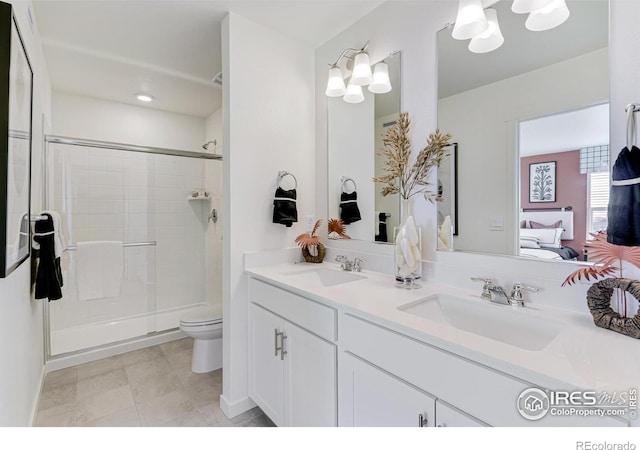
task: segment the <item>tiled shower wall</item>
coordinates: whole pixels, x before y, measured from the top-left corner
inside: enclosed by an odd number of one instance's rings
[[[205,297],[205,233],[208,226],[207,218],[211,208],[211,200],[187,200],[193,189],[204,189],[206,165],[217,162],[191,158],[51,144],[48,151],[48,205],[61,213],[68,246],[82,241],[103,240],[117,240],[125,242],[157,241],[157,246],[124,248],[125,272],[121,297],[81,301],[76,297],[75,252],[66,252],[62,262],[65,276],[64,298],[51,304],[51,321],[52,335],[58,330],[62,335],[70,329],[136,317],[147,328],[127,331],[119,339],[178,326],[177,320],[154,320],[157,313],[175,310],[178,318],[181,309],[208,301]]]

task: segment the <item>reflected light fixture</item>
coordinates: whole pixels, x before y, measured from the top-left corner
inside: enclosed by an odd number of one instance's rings
[[[136,93],[136,97],[139,101],[146,102],[150,102],[154,100],[154,98],[152,95],[144,93],[138,93],[137,95]]]
[[[570,12],[564,0],[552,0],[548,5],[538,10],[532,11],[529,15],[525,23],[526,28],[532,31],[544,31],[549,30],[558,26],[565,22],[570,17]]]
[[[338,97],[342,96],[344,101],[348,103],[359,103],[365,100],[362,86],[368,86],[369,91],[375,94],[381,94],[386,93],[392,90],[388,70],[388,65],[383,61],[375,65],[373,73],[372,72],[368,52],[367,54],[368,42],[360,49],[349,48],[344,50],[335,62],[330,65],[327,87],[324,94],[329,97]],[[347,70],[352,69],[351,77],[347,86],[345,84],[343,72],[339,65],[344,58],[347,62]]]
[[[388,93],[392,89],[389,76],[388,70],[388,66],[386,62],[383,61],[376,64],[374,68],[373,75],[373,80],[368,89],[369,91],[378,94]]]
[[[554,0],[514,0],[511,8],[514,13],[522,14],[526,13],[530,13],[534,11],[539,10],[549,5]]]
[[[498,22],[497,11],[491,8],[486,10],[485,12],[489,25],[488,29],[483,33],[478,36],[471,39],[468,47],[471,52],[478,53],[487,53],[497,49],[505,42]]]
[[[458,12],[452,35],[453,38],[460,40],[470,39],[479,35],[486,31],[489,25],[483,9],[481,0],[459,0]]]

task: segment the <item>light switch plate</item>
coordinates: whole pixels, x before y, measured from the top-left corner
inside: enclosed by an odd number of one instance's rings
[[[492,231],[504,231],[504,216],[500,215],[490,215],[489,218],[489,230]]]

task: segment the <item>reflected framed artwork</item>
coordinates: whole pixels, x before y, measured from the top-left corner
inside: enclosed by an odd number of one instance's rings
[[[556,161],[551,162],[533,163],[529,165],[529,201],[532,203],[551,203],[556,201]]]
[[[449,155],[443,159],[438,168],[438,191],[441,199],[438,203],[438,226],[440,227],[448,215],[451,221],[454,236],[458,236],[458,199],[457,195],[458,191],[457,175],[458,143],[453,143],[444,148]]]
[[[0,278],[6,277],[29,258],[31,244],[30,209],[32,118],[33,73],[19,28],[11,5],[0,2],[0,38],[1,42],[0,49]]]

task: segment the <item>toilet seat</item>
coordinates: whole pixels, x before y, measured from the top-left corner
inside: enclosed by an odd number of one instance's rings
[[[190,327],[203,327],[222,323],[222,315],[219,307],[206,306],[192,311],[181,318],[180,323],[181,326]]]

